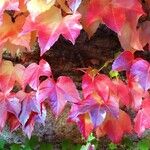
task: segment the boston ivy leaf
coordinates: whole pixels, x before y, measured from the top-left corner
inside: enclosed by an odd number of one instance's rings
[[[88,73],[87,73],[83,75],[82,80],[82,90],[84,98],[85,98],[89,95],[94,92],[94,86],[92,78]]]
[[[80,30],[82,29],[81,23],[80,25],[79,20],[81,17],[80,13],[76,12],[72,15],[68,15],[64,17],[59,27],[58,31],[68,40],[72,42],[72,44],[75,44],[75,41],[79,34],[80,34]]]
[[[107,0],[94,0],[90,1],[87,12],[87,22],[89,25],[93,23],[98,20],[102,21],[110,28],[118,33],[119,33],[124,23],[126,18],[125,17],[125,10],[123,8],[117,7],[116,6],[118,5],[113,4],[111,1]]]
[[[34,128],[35,123],[36,113],[31,113],[31,114],[28,120],[23,126],[22,128],[24,132],[28,137],[30,140],[32,132]]]
[[[103,127],[100,129],[102,129],[104,133],[106,133],[111,140],[115,143],[119,143],[121,141],[123,134],[127,133],[131,133],[132,129],[132,126],[130,118],[125,112],[120,110],[119,117],[120,118],[115,118],[111,116],[107,118],[105,122],[104,123]],[[126,124],[124,123],[125,121],[126,123]],[[98,135],[98,132],[97,133]]]
[[[125,51],[123,52],[117,57],[113,63],[112,68],[112,70],[122,71],[126,70],[124,71],[129,71],[134,59],[134,54],[133,56],[132,52],[128,51]]]
[[[0,117],[1,115],[0,120],[0,130],[1,132],[4,127],[6,122],[6,121],[8,113],[9,112],[13,114],[17,119],[18,117],[18,116],[21,110],[20,100],[17,98],[16,98],[14,94],[8,93],[4,93],[0,92],[0,105],[1,103],[0,107],[1,105],[0,109],[1,107],[0,112]]]
[[[72,105],[68,118],[68,120],[72,121],[71,120],[76,122],[78,120],[78,116],[81,114],[90,113],[90,111],[94,110],[93,109],[98,107],[97,103],[93,97],[94,96],[89,95],[91,96],[89,96],[84,100],[83,100],[80,102],[76,104],[72,104]]]
[[[141,59],[142,60],[136,60],[138,61],[134,62],[132,66],[131,65],[130,73],[133,78],[135,78],[136,81],[142,86],[145,91],[149,89],[150,89],[150,66],[149,62],[146,61]]]
[[[144,95],[144,91],[140,84],[129,79],[128,80],[128,86],[130,91],[131,97],[131,105],[134,110],[139,110],[142,104],[143,99]]]
[[[132,102],[130,91],[128,86],[122,81],[118,79],[114,80],[113,79],[113,83],[116,85],[117,93],[117,94],[120,102],[121,100],[122,104],[126,105],[127,106],[131,105],[131,100]]]
[[[86,140],[91,133],[93,129],[94,128],[88,113],[84,113],[86,114],[79,115],[79,121],[77,122],[77,126],[78,126],[80,131]]]
[[[31,88],[34,88],[32,89],[37,90],[38,87],[40,82],[39,79],[40,76],[46,76],[48,77],[52,75],[51,69],[49,65],[46,61],[42,59],[41,61],[40,59],[39,65],[35,63],[31,63],[25,70],[24,75],[24,80],[25,84],[24,82],[25,85],[29,84]]]
[[[82,85],[83,95],[85,98],[89,96],[90,94],[93,98],[93,101],[96,101],[97,103],[100,107],[104,107],[105,109],[106,110],[110,112],[115,116],[117,117],[119,112],[119,100],[116,93],[116,88],[112,81],[106,75],[102,74],[98,74],[93,76],[93,74],[91,77],[91,70],[90,72],[85,74],[83,77]]]
[[[4,11],[7,10],[20,10],[18,9],[19,3],[19,1],[17,0],[1,0],[0,3],[0,25],[1,25],[3,21],[3,17],[2,16]]]
[[[102,108],[97,107],[97,108],[92,109],[90,112],[90,117],[94,126],[94,128],[95,128],[102,124],[106,117],[106,110]]]
[[[82,27],[81,26],[78,19],[80,18],[80,17],[79,13],[75,13],[71,15],[67,15],[64,17],[62,17],[61,13],[61,9],[58,8],[54,6],[52,6],[49,10],[43,13],[36,17],[34,23],[32,20],[31,16],[28,16],[25,23],[23,27],[23,30],[21,34],[22,35],[35,30],[37,31],[38,37],[39,45],[41,49],[41,55],[43,55],[58,39],[60,34],[64,35],[64,37],[74,43],[75,40],[79,34],[80,31]],[[72,23],[73,21],[73,25]]]
[[[17,117],[19,116],[21,110],[21,106],[20,99],[17,98],[15,93],[10,93],[4,96],[4,97],[7,103],[7,111],[8,111],[13,114]]]
[[[18,39],[19,34],[22,30],[22,28],[25,22],[26,17],[25,15],[21,15],[16,18],[15,21],[16,22],[12,22],[11,16],[6,13],[4,13],[3,16],[3,22],[1,26],[0,27],[0,46],[9,40],[11,42],[14,44],[24,46],[28,48],[31,46],[29,46],[30,44],[30,35],[28,34],[19,38]]]
[[[24,71],[24,67],[21,65],[17,65],[14,67],[12,62],[10,61],[2,61],[2,63],[0,65],[0,77],[1,81],[0,84],[0,88],[3,92],[8,93],[13,89],[15,81],[19,82],[21,85],[22,80],[21,82],[22,75]]]
[[[1,99],[0,103],[0,132],[1,132],[5,125],[7,117],[7,109],[6,102],[2,99],[1,98],[1,94],[0,95],[0,99]]]
[[[119,98],[116,91],[116,88],[112,81],[106,76],[102,74],[100,75],[98,75],[95,79],[95,88],[97,92],[100,97],[102,102],[102,106],[105,107],[106,110],[116,117],[118,116],[119,112]]]
[[[35,30],[37,31],[39,39],[38,37],[38,39],[39,45],[41,49],[41,55],[42,55],[56,42],[58,38],[60,33],[57,32],[57,30],[62,19],[61,12],[61,10],[60,9],[53,6],[49,10],[43,13],[36,17],[34,23],[32,20],[31,16],[28,16],[26,19],[26,21],[23,27],[23,30],[21,34],[22,35]]]
[[[138,112],[134,120],[135,123],[134,128],[135,132],[139,135],[137,136],[141,136],[145,130],[145,129],[149,129],[150,127],[150,114],[149,116],[150,108],[150,99],[145,99],[142,104],[142,107]]]
[[[76,103],[76,102],[80,101],[79,93],[78,92],[71,78],[63,76],[60,76],[57,80],[57,82],[56,82],[52,79],[50,79],[50,78],[42,82],[39,87],[37,93],[37,99],[42,100],[49,98],[49,100],[51,107],[53,111],[57,118],[62,111],[64,107],[67,102],[68,101]]]
[[[34,111],[31,112],[29,117],[27,121],[22,127],[22,129],[24,132],[28,137],[30,140],[33,131],[34,129],[35,122],[42,123],[44,125],[45,124],[46,114],[46,110],[44,104],[41,104],[41,112],[38,112],[38,113]]]
[[[35,0],[31,0],[27,2],[27,8],[30,13],[32,20],[35,21],[35,18],[52,7],[55,3],[55,0],[49,0],[49,2],[47,2],[44,0],[37,0],[39,1]]]
[[[26,93],[22,91],[19,91],[16,96],[17,96],[18,100],[19,98],[22,104],[22,108],[19,116],[20,123],[23,125],[25,125],[28,120],[29,119],[32,112],[35,112],[40,114],[41,112],[41,102],[36,99],[35,92]]]
[[[17,117],[11,113],[8,113],[8,117],[7,121],[9,125],[10,131],[12,132],[16,130],[20,125],[20,123]]]

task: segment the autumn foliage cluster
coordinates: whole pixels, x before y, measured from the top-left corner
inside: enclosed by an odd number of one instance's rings
[[[115,143],[120,142],[124,134],[128,134],[137,133],[140,137],[145,130],[150,128],[150,96],[149,92],[150,86],[150,63],[144,59],[135,57],[134,52],[140,50],[149,51],[150,33],[150,0],[141,1],[137,0],[51,0],[1,0],[0,3],[0,130],[2,131],[7,121],[12,132],[20,126],[24,133],[30,137],[34,128],[35,121],[44,124],[46,117],[45,101],[47,101],[56,118],[58,118],[67,103],[71,104],[71,109],[68,118],[68,122],[72,122],[76,123],[83,136],[87,138],[91,132],[95,132],[96,137],[100,137],[106,135]],[[80,94],[71,78],[66,76],[61,76],[54,80],[50,65],[45,60],[41,59],[39,64],[33,63],[27,66],[20,64],[14,64],[10,61],[3,60],[3,55],[8,49],[13,57],[18,51],[23,52],[25,51],[32,52],[32,48],[36,40],[38,40],[41,57],[57,41],[60,35],[74,44],[82,28],[87,32],[90,38],[96,31],[100,24],[104,24],[112,30],[117,33],[121,45],[124,50],[114,61],[112,67],[112,72],[126,72],[123,81],[119,73],[114,77],[99,73],[99,70],[89,68],[85,70],[82,80],[82,92]],[[131,117],[128,112],[133,111],[135,115]],[[47,77],[41,80],[42,76]]]

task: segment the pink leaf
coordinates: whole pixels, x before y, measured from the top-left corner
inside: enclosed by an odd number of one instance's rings
[[[121,101],[123,105],[124,104],[126,106],[132,105],[131,104],[131,97],[129,88],[123,81],[116,79],[118,80],[113,80],[113,83],[116,85],[117,93],[118,96],[116,96],[120,99],[118,100]]]
[[[1,132],[5,125],[7,117],[7,109],[6,102],[3,100],[1,98],[1,92],[0,95],[0,99],[1,99],[0,103],[0,132]]]
[[[144,90],[146,90],[150,89],[150,66],[149,62],[148,62],[144,60],[137,60],[131,67],[130,72],[131,76],[142,86]]]
[[[41,112],[41,103],[36,99],[35,94],[34,92],[26,93],[22,91],[19,91],[17,94],[17,98],[19,98],[22,102],[22,107],[21,112],[19,116],[19,119],[22,125],[25,125],[28,120],[29,119],[32,112],[39,113]]]
[[[57,81],[55,84],[54,80],[50,79],[48,79],[42,82],[39,87],[37,93],[37,99],[42,100],[49,98],[50,100],[50,104],[53,111],[57,118],[61,112],[64,108],[64,107],[67,102],[68,101],[72,102],[76,102],[80,101],[79,93],[78,92],[73,82],[69,77],[61,76],[57,79]]]
[[[21,109],[21,105],[20,104],[19,99],[16,98],[14,94],[7,93],[7,94],[0,92],[0,107],[1,105],[0,110],[0,117],[1,115],[0,120],[0,130],[1,132],[4,127],[7,119],[8,112],[10,112],[17,118],[19,114]]]
[[[15,118],[17,117],[12,114],[10,112],[8,115],[8,119],[7,119],[9,126],[11,132],[15,131],[20,125],[20,123],[18,119],[19,118]]]
[[[42,59],[41,61],[40,59],[39,65],[35,63],[30,64],[25,70],[24,75],[24,79],[25,85],[29,84],[31,88],[33,88],[35,91],[39,85],[40,82],[39,79],[40,76],[45,76],[50,77],[52,74],[51,69],[49,65],[46,61]]]
[[[126,70],[124,71],[129,71],[130,68],[132,64],[134,59],[134,55],[129,51],[125,51],[123,52],[117,57],[113,63],[112,68],[114,70],[121,71]]]
[[[50,48],[58,39],[61,33],[66,39],[67,39],[71,41],[74,45],[75,40],[79,34],[81,27],[80,22],[79,24],[80,15],[79,13],[75,13],[71,15],[67,15],[63,18],[61,14],[61,9],[58,8],[54,6],[53,6],[47,11],[46,11],[40,15],[35,18],[35,22],[34,20],[33,22],[31,16],[28,16],[25,23],[23,27],[23,31],[22,31],[21,35],[36,30],[38,35],[38,39],[40,48],[41,48],[41,53],[39,54],[43,55],[46,51],[50,49]]]
[[[85,98],[92,93],[93,93],[94,89],[94,86],[92,78],[88,75],[90,74],[85,73],[87,74],[84,74],[83,78],[82,76],[82,87],[83,97]]]
[[[34,113],[32,113],[30,117],[26,123],[22,128],[24,132],[28,137],[30,140],[32,132],[34,129],[35,122],[36,114]]]
[[[90,117],[92,121],[94,128],[95,128],[101,125],[105,119],[106,117],[106,110],[102,108],[96,107],[94,108],[90,111]]]
[[[67,16],[63,18],[62,23],[60,25],[59,29],[61,34],[68,40],[70,40],[74,45],[75,43],[75,41],[79,34],[80,34],[80,30],[82,29],[81,23],[80,25],[79,20],[81,17],[80,13],[77,12],[72,15],[67,15]]]
[[[145,129],[149,129],[150,127],[150,114],[149,116],[150,108],[150,99],[145,99],[143,102],[142,109],[139,110],[134,120],[135,123],[134,128],[135,132],[138,134],[139,138],[145,130]]]
[[[128,86],[130,91],[131,97],[131,105],[134,110],[138,110],[142,107],[141,106],[143,99],[144,95],[144,91],[140,84],[136,82],[131,80],[130,82],[130,79],[128,79],[128,83],[129,85]]]
[[[88,114],[87,113],[79,116],[79,121],[77,122],[78,128],[79,126],[80,131],[86,140],[92,131],[93,130],[93,126],[92,123]]]
[[[120,111],[119,117],[118,119],[114,118],[111,118],[107,120],[106,121],[104,125],[104,130],[107,134],[110,139],[115,143],[119,143],[121,140],[124,133],[131,133],[132,129],[132,126],[130,118],[124,111]],[[127,123],[124,123],[125,122]]]

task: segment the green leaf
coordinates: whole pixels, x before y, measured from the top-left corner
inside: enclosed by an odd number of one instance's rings
[[[53,150],[53,147],[51,143],[44,143],[44,142],[40,144],[40,150]]]
[[[32,150],[32,149],[29,145],[25,145],[23,149],[24,150]]]
[[[61,144],[62,150],[70,150],[71,147],[71,150],[80,150],[81,146],[80,144],[75,144],[70,141],[70,140],[64,140]]]
[[[93,134],[94,133],[91,133],[88,138],[87,141],[88,142],[90,142],[96,139]]]
[[[127,149],[133,149],[134,147],[134,143],[129,137],[125,137],[122,142],[123,146]]]
[[[110,71],[109,74],[111,78],[115,78],[119,77],[119,75],[118,71]]]
[[[3,150],[4,148],[4,146],[6,142],[4,139],[0,139],[0,150]]]
[[[30,140],[29,139],[28,144],[32,150],[34,148],[39,144],[38,137],[36,136],[32,136]]]
[[[150,139],[143,139],[139,141],[137,145],[138,150],[149,150],[150,148]]]
[[[88,144],[82,146],[80,150],[88,150],[88,149],[90,145],[90,143],[86,143]]]
[[[11,150],[22,150],[21,145],[17,144],[12,144],[10,147]]]
[[[117,150],[117,145],[113,143],[111,143],[108,145],[108,149],[111,150]]]

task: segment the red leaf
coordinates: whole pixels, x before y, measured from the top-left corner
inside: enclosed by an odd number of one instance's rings
[[[106,117],[106,110],[103,108],[96,107],[94,108],[90,111],[90,117],[92,121],[94,128],[95,128],[101,125],[105,119]]]
[[[85,75],[84,73],[84,76],[82,78],[82,87],[83,97],[86,98],[86,97],[94,92],[94,86],[92,76],[91,78],[87,72]]]
[[[113,115],[116,117],[118,116],[119,112],[119,98],[117,97],[117,93],[115,85],[113,83],[107,76],[103,75],[98,75],[95,79],[95,88],[98,94],[102,99],[103,103],[102,101],[102,104],[106,109],[108,111]]]
[[[121,71],[126,70],[124,71],[129,71],[134,59],[134,55],[129,51],[125,51],[123,52],[117,57],[113,63],[112,68],[114,70]]]
[[[116,86],[117,92],[117,97],[120,99],[118,100],[122,102],[122,105],[123,103],[126,107],[127,106],[131,105],[131,100],[132,102],[131,97],[131,96],[129,88],[123,81],[116,79],[117,80],[113,80],[113,82]]]
[[[86,21],[89,26],[92,24],[93,24],[98,20],[101,22],[105,23],[106,25],[107,26],[120,35],[121,35],[121,30],[126,22],[128,17],[126,13],[126,12],[130,12],[132,14],[134,11],[137,16],[143,13],[141,4],[136,0],[132,1],[129,1],[123,2],[119,0],[91,0],[88,5],[87,14],[85,18],[86,18]],[[137,22],[136,18],[132,18],[135,19]]]
[[[61,14],[61,9],[58,8],[54,6],[53,6],[47,11],[46,11],[35,18],[35,21],[32,21],[30,14],[27,18],[25,23],[23,27],[23,31],[22,31],[21,35],[36,30],[38,35],[38,37],[39,45],[41,49],[40,54],[43,55],[46,51],[50,49],[50,48],[58,39],[61,33],[64,37],[71,41],[73,44],[75,41],[75,40],[79,34],[79,33],[82,28],[82,27],[79,22],[80,16],[80,14],[78,13],[74,13],[71,15],[67,15],[63,18]]]
[[[60,32],[66,39],[71,41],[73,45],[74,43],[75,45],[75,41],[79,34],[80,34],[80,29],[81,31],[82,27],[79,22],[79,20],[81,17],[80,13],[76,12],[72,15],[68,15],[63,18],[62,23],[61,23],[59,28],[57,32]]]
[[[42,103],[41,106],[41,113],[36,115],[36,120],[37,122],[42,124],[45,125],[45,123],[47,112],[45,105]]]
[[[69,120],[73,120],[74,121],[78,120],[78,116],[81,114],[89,113],[94,109],[97,107],[99,107],[98,103],[96,101],[92,95],[90,95],[84,100],[83,100],[80,102],[76,104],[73,104],[71,108],[69,116],[68,115]]]
[[[29,84],[31,88],[34,88],[32,89],[37,90],[38,87],[40,82],[39,79],[40,76],[45,76],[50,77],[52,74],[51,69],[49,65],[46,61],[42,59],[41,61],[40,59],[39,65],[35,63],[30,64],[25,70],[24,75],[24,79],[25,85]]]
[[[17,117],[12,114],[10,112],[8,115],[8,119],[7,119],[10,129],[11,132],[15,131],[20,125],[20,123],[18,119],[19,118],[15,118]]]
[[[36,113],[32,113],[30,116],[30,117],[26,123],[22,128],[25,134],[27,135],[30,140],[32,132],[34,129],[35,121],[36,117]]]
[[[150,89],[150,65],[147,61],[140,59],[142,60],[136,60],[138,61],[134,62],[130,70],[130,73],[133,78],[142,86],[145,91],[149,89]]]
[[[54,113],[56,116],[57,118],[63,110],[65,105],[66,105],[67,101],[74,102],[78,102],[78,100],[80,100],[79,96],[74,84],[70,78],[69,77],[61,76],[57,79],[57,82],[55,86],[52,90],[49,96],[50,96],[50,104]]]
[[[7,117],[7,109],[6,102],[3,100],[3,96],[1,92],[0,95],[0,100],[1,98],[0,102],[0,132],[1,132],[5,125]],[[1,96],[2,96],[2,97],[1,97]]]
[[[7,93],[7,94],[0,92],[0,107],[1,105],[0,110],[0,130],[1,132],[4,127],[7,119],[7,115],[9,111],[10,112],[17,118],[19,114],[21,109],[21,105],[20,104],[19,99],[16,98],[14,94]]]
[[[35,92],[26,93],[22,91],[19,91],[17,94],[17,98],[21,99],[19,100],[22,101],[22,107],[21,112],[19,116],[20,123],[23,125],[25,125],[28,120],[29,119],[32,112],[35,112],[40,114],[41,112],[41,102],[36,99]]]
[[[19,116],[21,110],[21,106],[20,99],[19,100],[16,96],[16,94],[10,93],[6,95],[5,96],[5,100],[7,104],[7,111],[13,114],[17,117]]]
[[[56,84],[55,81],[51,79],[48,79],[42,82],[39,87],[37,93],[37,98],[40,100],[47,99],[45,98],[50,98],[50,101],[49,101],[53,111],[57,118],[61,112],[64,108],[64,107],[68,100],[69,101],[75,103],[76,103],[81,100],[80,99],[79,94],[73,82],[69,77],[61,76],[57,79],[57,80]]]
[[[104,102],[107,102],[109,98],[109,97],[111,94],[115,94],[116,92],[116,88],[112,81],[111,81],[109,77],[103,74],[100,74],[95,77],[95,82],[94,80],[95,84],[95,88],[97,92],[99,95],[100,96],[101,96]]]
[[[118,36],[121,44],[123,48],[123,49],[132,50],[134,52],[135,50],[139,50],[143,49],[142,44],[139,37],[140,37],[139,29],[138,31],[137,28],[138,21],[140,17],[144,13],[140,12],[141,8],[139,8],[139,9],[135,11],[133,8],[132,11],[128,11],[127,9],[126,14],[127,18],[126,22],[123,27],[121,31],[121,35]],[[137,7],[132,7],[135,8]]]
[[[128,83],[129,85],[128,86],[130,91],[131,97],[131,105],[133,109],[138,110],[140,109],[143,99],[144,95],[144,91],[142,87],[141,88],[140,84],[129,79],[128,78]]]
[[[34,129],[35,122],[42,123],[44,125],[45,124],[46,114],[46,110],[44,105],[42,103],[41,105],[41,112],[40,113],[32,112],[31,113],[29,118],[25,124],[25,125],[22,126],[22,129],[26,135],[27,135],[30,140],[31,136],[31,135]]]
[[[120,114],[118,119],[112,118],[113,117],[108,118],[108,121],[107,119],[104,125],[104,130],[110,139],[115,143],[119,143],[121,140],[124,133],[131,133],[132,129],[131,121],[129,116],[123,111],[120,111]]]
[[[92,131],[93,130],[93,126],[89,116],[88,113],[84,114],[79,116],[79,121],[77,122],[78,128],[79,126],[80,131],[86,140]]]
[[[101,12],[103,22],[111,29],[119,34],[120,34],[120,31],[123,26],[125,22],[125,10],[123,8],[115,7],[114,6],[110,4],[109,6],[104,8],[102,14]]]
[[[97,103],[97,105],[105,107],[106,110],[110,112],[115,116],[117,117],[119,112],[119,100],[116,93],[116,88],[114,84],[112,82],[106,75],[101,74],[95,75],[97,76],[91,77],[87,72],[83,77],[82,86],[83,94],[86,100],[86,96],[92,95],[94,99]]]
[[[55,81],[53,79],[49,78],[48,79],[44,81],[39,85],[36,95],[36,99],[38,99],[38,101],[43,101],[48,98],[50,94],[53,89],[54,87],[55,89],[54,85],[55,87]]]
[[[145,130],[145,129],[149,129],[150,127],[150,114],[149,116],[150,110],[150,99],[145,99],[143,102],[142,107],[143,108],[139,110],[134,120],[135,123],[134,128],[135,132],[138,134],[139,138]]]

